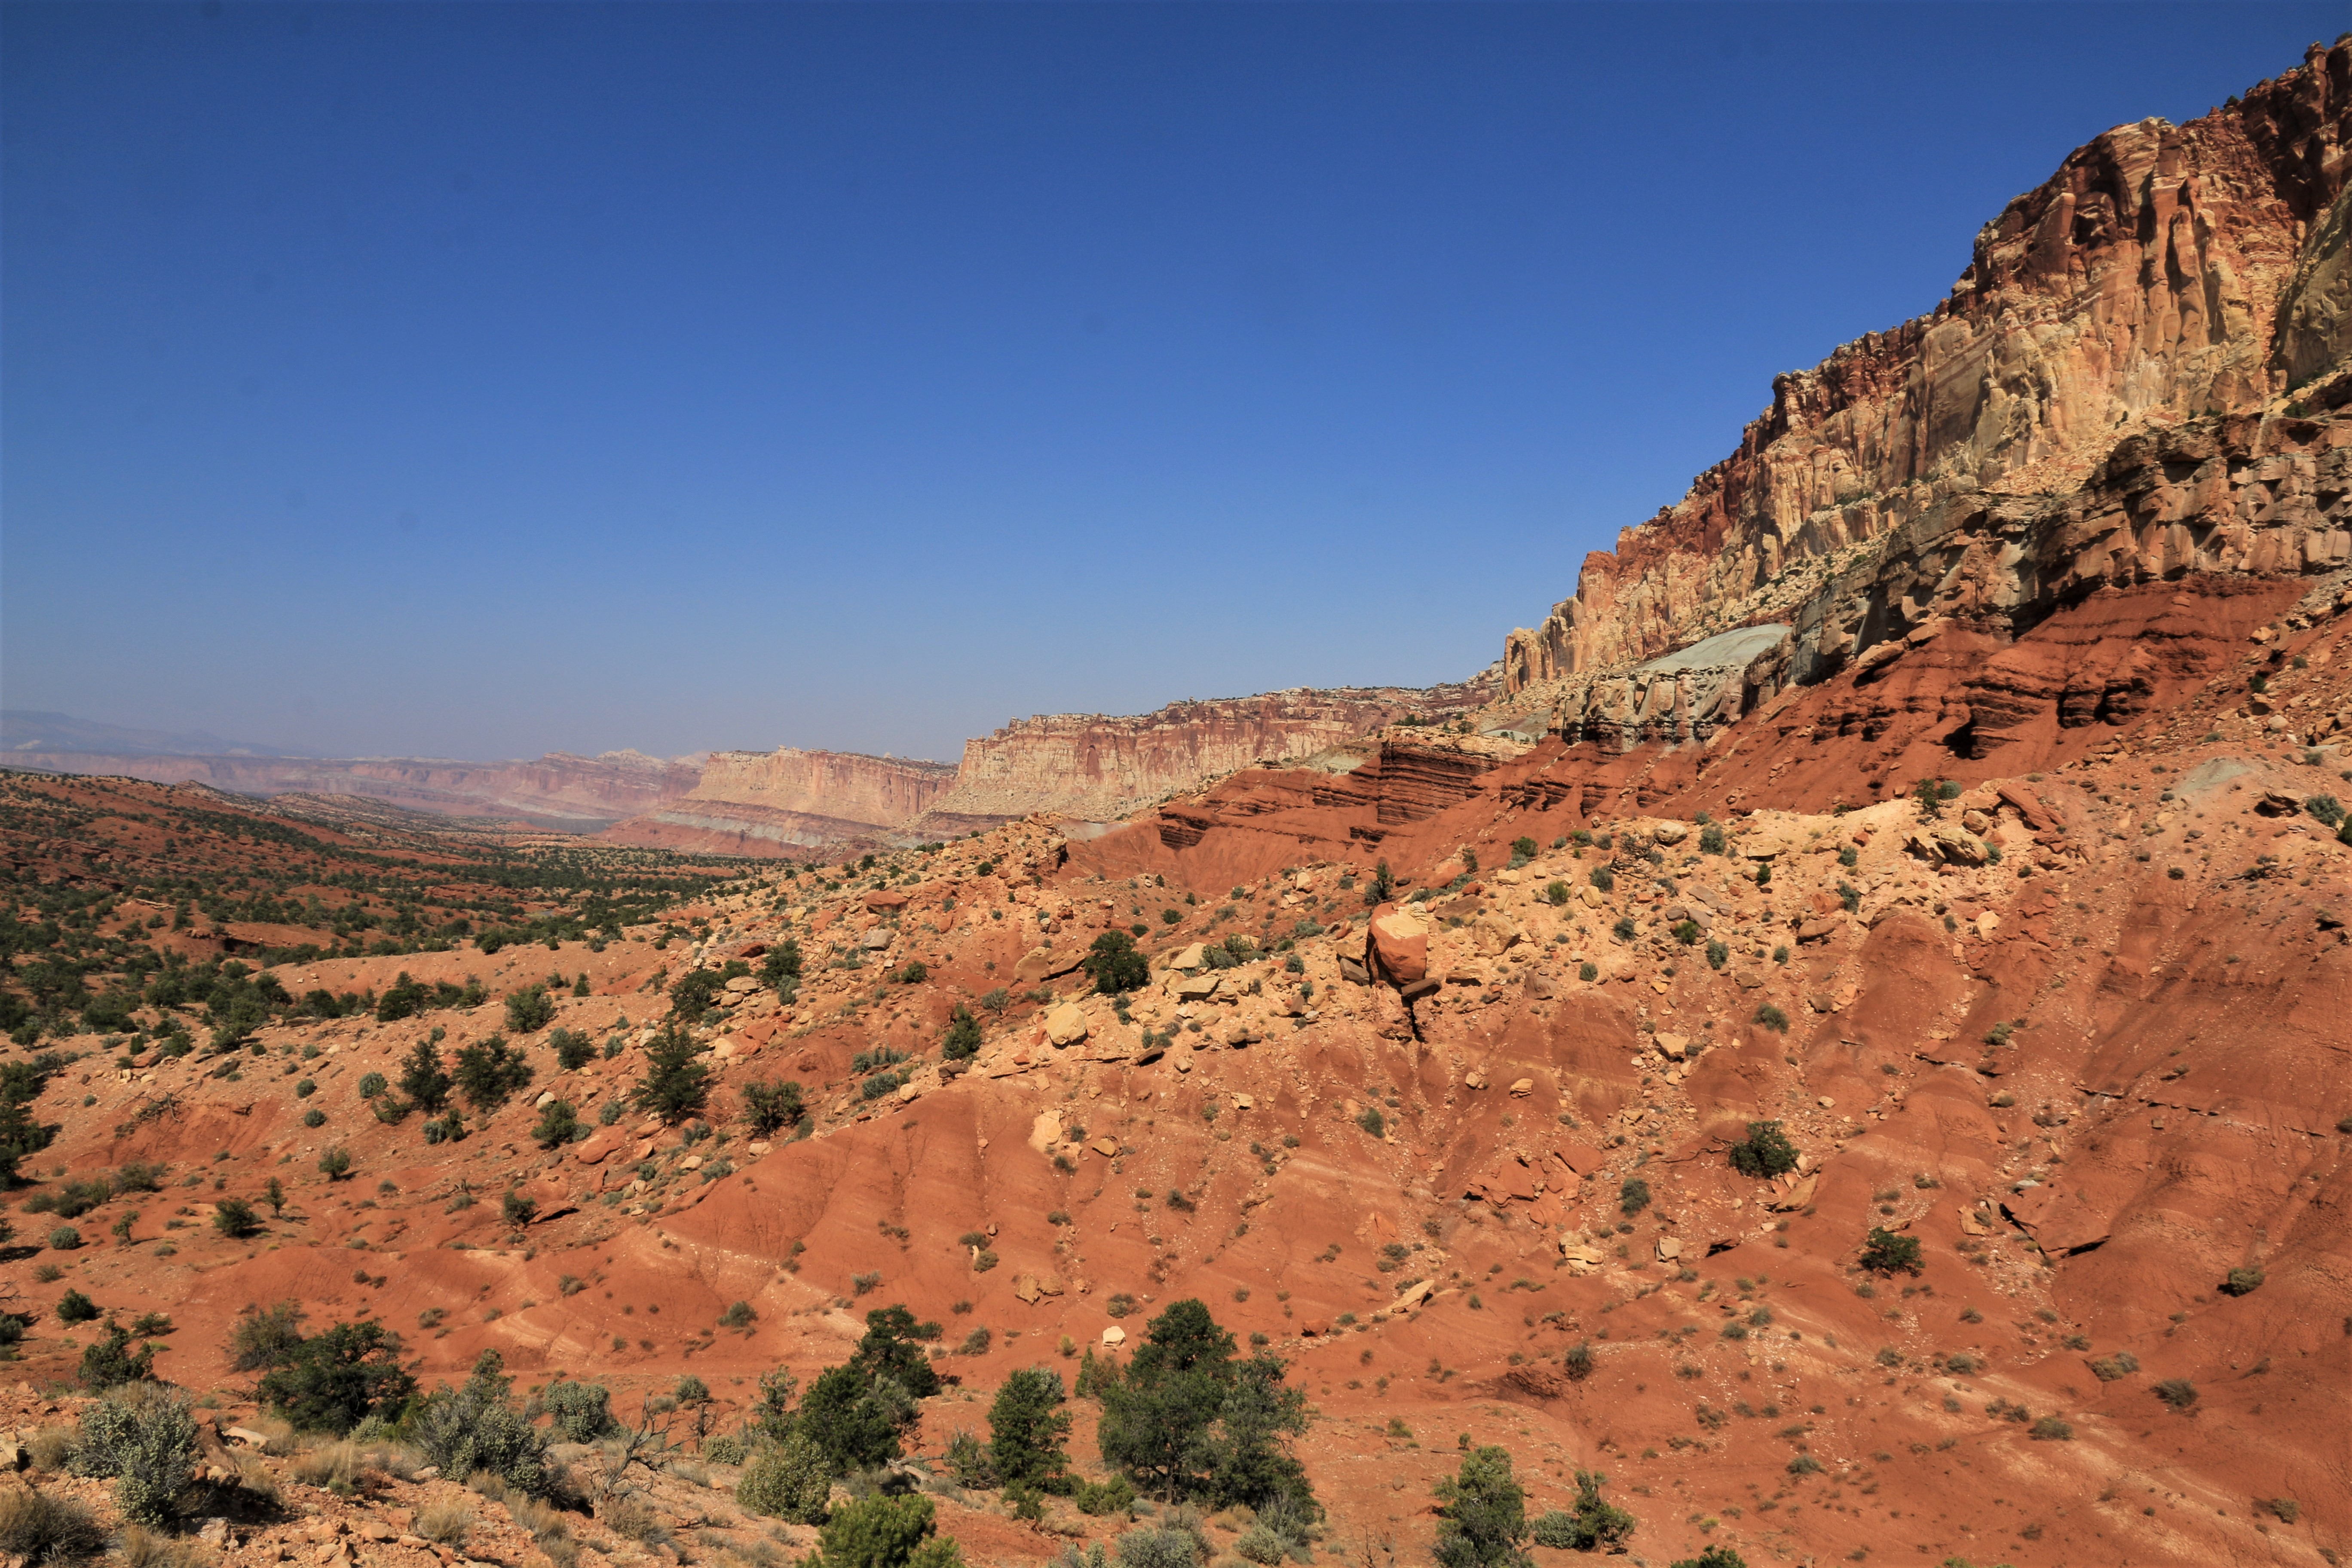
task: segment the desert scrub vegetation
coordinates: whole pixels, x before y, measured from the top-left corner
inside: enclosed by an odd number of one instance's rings
[[[107,1545],[107,1534],[89,1509],[69,1498],[32,1487],[0,1488],[0,1552],[31,1564],[74,1563],[97,1556]]]

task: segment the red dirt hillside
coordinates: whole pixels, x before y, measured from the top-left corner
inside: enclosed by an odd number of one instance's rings
[[[2352,45],[2337,45],[2193,124],[2119,127],[1990,225],[1952,300],[1777,388],[1775,409],[1681,506],[1629,534],[1541,630],[1512,635],[1500,696],[1451,722],[1406,724],[1224,777],[1106,828],[1045,815],[833,867],[467,861],[485,895],[434,902],[392,952],[372,944],[423,899],[421,867],[360,867],[245,830],[205,842],[218,899],[363,903],[378,924],[239,972],[142,960],[107,811],[14,797],[11,1091],[26,1137],[6,1282],[26,1321],[3,1411],[40,1490],[111,1510],[117,1493],[70,1470],[68,1426],[115,1356],[153,1341],[156,1373],[205,1397],[205,1527],[230,1561],[601,1563],[773,1561],[816,1541],[748,1471],[851,1419],[816,1394],[826,1369],[899,1358],[888,1390],[850,1376],[905,1451],[831,1494],[918,1489],[970,1563],[1087,1563],[1138,1529],[1197,1530],[1212,1563],[1426,1561],[1441,1526],[1432,1488],[1486,1445],[1510,1450],[1530,1516],[1576,1507],[1580,1470],[1633,1518],[1633,1561],[2058,1565],[2336,1563],[2352,1544],[2346,1388],[2352,1385],[2352,382],[2342,300]],[[1152,1322],[1191,1299],[1306,1397],[1304,1430],[1286,1436],[1323,1512],[1113,1500],[1100,1445]],[[333,1446],[273,1425],[235,1354],[243,1310],[294,1301],[307,1329],[380,1324],[426,1392],[498,1359],[568,1478],[551,1510],[499,1474],[438,1475],[415,1409]],[[1072,1496],[983,1484],[968,1447],[1014,1373],[1042,1366],[1070,1384]],[[576,1384],[604,1388],[628,1431],[563,1429]],[[801,1425],[779,1439],[776,1371],[793,1374]],[[1533,1551],[1547,1568],[1578,1560],[1549,1521]],[[105,1024],[63,1007],[70,967]]]

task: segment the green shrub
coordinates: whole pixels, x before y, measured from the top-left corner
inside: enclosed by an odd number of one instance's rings
[[[1622,1183],[1620,1192],[1620,1211],[1629,1218],[1645,1209],[1652,1201],[1651,1190],[1643,1178],[1629,1177]]]
[[[314,1129],[324,1124],[327,1120],[325,1113],[316,1106],[306,1110],[301,1118],[302,1124],[307,1128]]]
[[[1869,1232],[1860,1257],[1860,1266],[1865,1269],[1885,1275],[1903,1272],[1916,1276],[1923,1272],[1919,1238],[1892,1233],[1880,1226],[1874,1226]]]
[[[982,1031],[976,1018],[963,1004],[958,1003],[953,1009],[949,1027],[942,1044],[942,1058],[947,1060],[964,1060],[975,1056],[983,1042]]]
[[[1588,984],[1597,982],[1600,977],[1600,972],[1597,965],[1591,962],[1583,962],[1579,967],[1579,980]]]
[[[554,1428],[569,1442],[583,1444],[593,1442],[615,1426],[610,1412],[610,1392],[602,1385],[565,1380],[554,1383],[541,1394],[540,1403],[553,1418]]]
[[[331,1182],[341,1180],[349,1173],[352,1163],[352,1158],[347,1150],[339,1145],[330,1148],[322,1152],[318,1162],[318,1168]]]
[[[943,1462],[949,1473],[959,1485],[973,1489],[992,1489],[1000,1483],[989,1446],[968,1430],[960,1428],[950,1437],[944,1450]]]
[[[1133,1488],[1123,1475],[1114,1475],[1106,1482],[1081,1482],[1076,1489],[1074,1500],[1080,1512],[1095,1517],[1132,1512],[1137,1495]]]
[[[1367,1106],[1357,1119],[1358,1124],[1363,1131],[1375,1138],[1384,1138],[1386,1131],[1385,1117],[1377,1106]]]
[[[452,1081],[442,1067],[442,1058],[434,1039],[419,1042],[404,1059],[399,1086],[409,1104],[428,1113],[439,1113],[446,1105]]]
[[[1118,1538],[1114,1555],[1117,1568],[1196,1568],[1208,1555],[1204,1542],[1196,1531],[1163,1525],[1153,1525],[1129,1531]]]
[[[2169,1407],[2177,1411],[2187,1412],[2199,1402],[2200,1393],[2189,1380],[2174,1378],[2163,1380],[2154,1385],[2152,1392]]]
[[[497,1034],[461,1048],[457,1057],[456,1081],[478,1113],[495,1111],[530,1083],[534,1072],[522,1052],[509,1046],[504,1037]]]
[[[110,1397],[87,1407],[82,1415],[73,1461],[77,1474],[114,1477],[117,1503],[126,1520],[151,1526],[165,1523],[192,1481],[197,1449],[196,1426],[184,1399],[152,1391],[139,1398]]]
[[[750,1455],[735,1491],[736,1500],[749,1511],[797,1523],[820,1523],[825,1516],[832,1474],[822,1452],[805,1436],[794,1432],[779,1442],[761,1443]]]
[[[594,1059],[596,1048],[592,1039],[584,1033],[566,1028],[558,1028],[548,1037],[548,1044],[553,1048],[560,1070],[567,1072],[577,1070]]]
[[[1747,1560],[1727,1545],[1717,1543],[1706,1548],[1697,1558],[1678,1560],[1670,1564],[1668,1568],[1748,1568]]]
[[[77,1289],[68,1289],[60,1299],[55,1311],[59,1322],[69,1324],[93,1321],[100,1316],[100,1310],[85,1295]]]
[[[2117,1381],[2139,1371],[2139,1364],[2135,1354],[2127,1351],[2120,1351],[2111,1355],[2094,1359],[2088,1363],[2095,1375],[2104,1382]]]
[[[555,1100],[541,1108],[541,1115],[531,1132],[532,1138],[542,1150],[551,1150],[572,1142],[583,1131],[575,1107],[566,1100]]]
[[[701,1444],[700,1455],[710,1463],[730,1466],[741,1466],[746,1458],[746,1448],[742,1438],[730,1434],[719,1434],[708,1438]]]
[[[833,1511],[820,1530],[820,1556],[810,1568],[961,1568],[961,1558],[953,1539],[937,1537],[933,1499],[919,1494],[903,1497],[876,1495],[855,1500]]]
[[[376,1321],[336,1323],[315,1337],[296,1340],[258,1383],[259,1400],[300,1429],[344,1435],[370,1416],[395,1416],[415,1391],[415,1380],[399,1363],[402,1342],[398,1335]]]
[[[1790,1021],[1786,1014],[1775,1005],[1768,1003],[1759,1005],[1755,1013],[1753,1020],[1756,1025],[1786,1035],[1790,1026]]]
[[[1441,1568],[1517,1568],[1528,1562],[1522,1545],[1530,1533],[1524,1509],[1524,1492],[1512,1474],[1511,1455],[1500,1447],[1482,1447],[1464,1456],[1456,1476],[1440,1478],[1434,1489],[1440,1513],[1433,1554]]]
[[[2250,1294],[2264,1283],[2265,1274],[2261,1268],[2250,1267],[2230,1268],[2223,1283],[2220,1288],[2224,1293],[2233,1297],[2242,1297]]]
[[[806,1114],[801,1086],[795,1079],[780,1082],[753,1080],[743,1083],[740,1091],[741,1117],[756,1136],[764,1138],[782,1129],[796,1126]]]
[[[1282,1562],[1290,1552],[1292,1543],[1262,1522],[1255,1522],[1232,1544],[1234,1553],[1245,1561],[1269,1568]]]
[[[1796,1169],[1799,1160],[1798,1151],[1784,1133],[1779,1121],[1748,1122],[1746,1140],[1732,1145],[1729,1151],[1730,1164],[1742,1174],[1755,1178],[1770,1178]]]
[[[306,1315],[298,1302],[288,1299],[265,1310],[250,1303],[240,1311],[232,1327],[229,1344],[231,1369],[238,1371],[256,1371],[289,1365],[304,1342],[299,1326]]]
[[[504,1001],[508,1026],[520,1034],[532,1033],[551,1023],[555,1016],[556,1007],[544,984],[535,984],[510,994]]]
[[[1080,967],[1091,976],[1097,991],[1106,994],[1140,990],[1149,979],[1148,961],[1135,947],[1133,938],[1124,931],[1113,931],[1097,934]]]
[[[2029,1429],[2029,1436],[2034,1439],[2054,1441],[2071,1441],[2074,1434],[2071,1425],[2056,1415],[2044,1415],[2034,1421]]]
[[[1008,1374],[989,1411],[991,1465],[1003,1482],[1051,1489],[1061,1482],[1068,1463],[1064,1446],[1071,1426],[1071,1415],[1061,1408],[1066,1397],[1059,1373],[1034,1367]]]
[[[213,1225],[219,1234],[233,1238],[246,1238],[258,1231],[260,1225],[257,1212],[249,1202],[240,1197],[228,1197],[216,1200],[214,1205]]]
[[[671,1125],[702,1110],[709,1094],[709,1069],[698,1059],[707,1048],[673,1025],[664,1028],[646,1048],[646,1067],[635,1093],[639,1106]]]
[[[546,1436],[507,1399],[510,1380],[504,1375],[502,1359],[496,1351],[484,1351],[464,1386],[455,1391],[442,1384],[417,1405],[408,1421],[410,1437],[445,1475],[467,1477],[481,1469],[494,1474],[509,1488],[534,1498],[545,1498],[556,1483],[545,1462]]]

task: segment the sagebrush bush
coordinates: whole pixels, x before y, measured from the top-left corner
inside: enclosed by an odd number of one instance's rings
[[[562,1380],[547,1388],[540,1402],[552,1416],[554,1426],[568,1442],[592,1443],[614,1426],[609,1408],[610,1392],[603,1385]]]
[[[747,1459],[735,1492],[738,1503],[753,1512],[793,1522],[814,1523],[824,1520],[832,1477],[823,1452],[807,1437],[794,1431],[778,1442],[761,1444]]]
[[[191,1483],[196,1454],[196,1427],[184,1398],[155,1391],[133,1395],[119,1395],[96,1402],[82,1414],[72,1466],[78,1474],[115,1478],[117,1503],[126,1520],[144,1525],[161,1525],[172,1516],[176,1502]]]
[[[502,1360],[494,1350],[483,1352],[463,1388],[438,1387],[416,1407],[409,1422],[411,1436],[446,1477],[468,1477],[484,1470],[525,1496],[544,1497],[553,1489],[554,1479],[544,1459],[547,1438],[506,1396],[511,1380],[503,1375]]]

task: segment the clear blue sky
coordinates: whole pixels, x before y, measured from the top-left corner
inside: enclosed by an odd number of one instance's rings
[[[963,737],[1034,710],[1123,710],[1297,684],[1423,683],[1470,675],[1572,588],[1580,556],[1679,496],[1768,399],[1769,376],[1932,306],[1961,268],[1976,228],[2102,128],[2149,115],[2192,118],[2352,22],[2344,5],[1704,6],[260,5],[0,6],[0,700],[322,751],[468,755],[798,744],[952,756]]]

